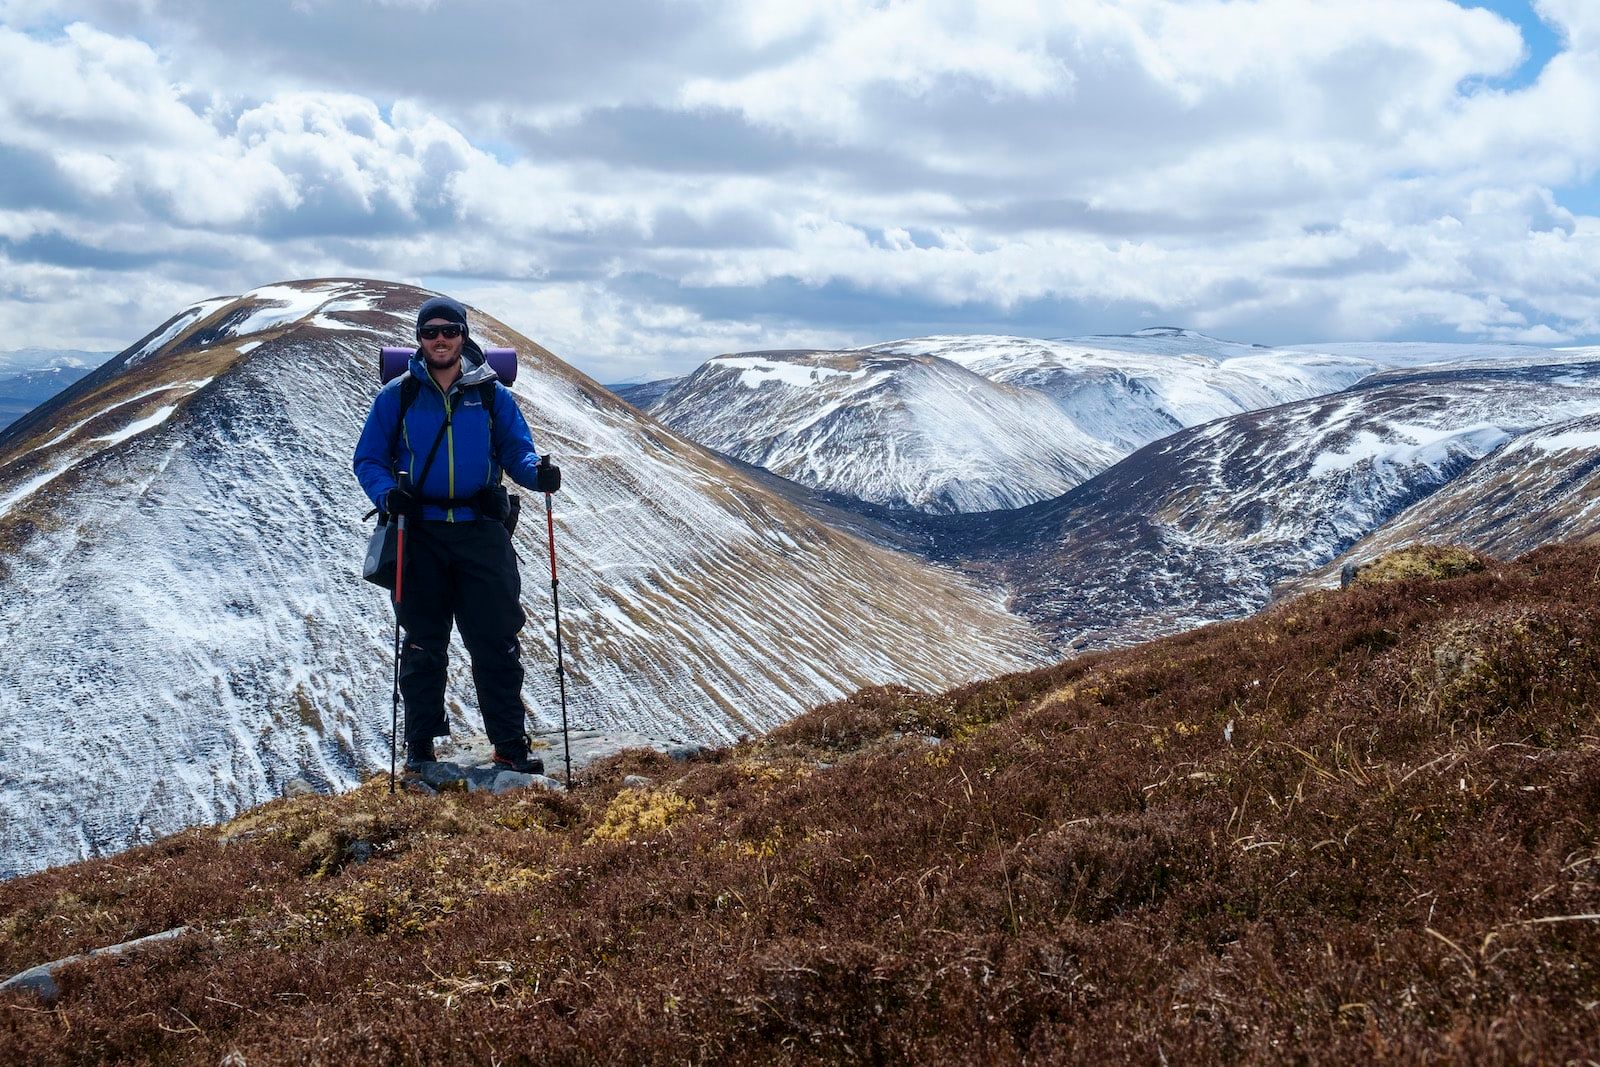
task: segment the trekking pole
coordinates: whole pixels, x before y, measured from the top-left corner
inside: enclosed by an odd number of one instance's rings
[[[396,569],[393,601],[395,609],[394,660],[391,742],[391,768],[389,788],[390,796],[396,793],[397,740],[399,724],[400,691],[399,687],[401,646],[400,608],[403,591],[403,569],[407,523],[406,515],[395,516],[397,525],[396,546]],[[409,472],[400,471],[397,483],[400,488],[409,489]]]
[[[545,497],[553,606],[554,610],[557,662],[557,673],[561,707],[564,756],[566,775],[566,788],[570,791],[572,784],[565,679],[559,607],[559,580],[557,575],[553,521],[553,492],[545,492]],[[543,465],[548,465],[548,455],[542,461]]]

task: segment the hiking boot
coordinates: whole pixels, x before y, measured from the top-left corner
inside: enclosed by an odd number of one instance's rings
[[[515,741],[496,744],[492,763],[494,767],[526,774],[544,774],[544,765],[542,760],[529,755],[529,747],[526,737]]]
[[[437,758],[432,737],[407,741],[406,771],[418,771],[424,763],[436,762]]]

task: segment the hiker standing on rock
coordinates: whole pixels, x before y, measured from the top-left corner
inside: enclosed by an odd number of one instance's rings
[[[537,454],[523,415],[469,333],[465,307],[452,299],[437,296],[423,304],[417,315],[418,348],[407,371],[386,385],[374,400],[355,450],[353,469],[367,495],[380,510],[408,518],[403,601],[396,610],[405,635],[398,681],[405,708],[406,768],[411,771],[435,759],[434,738],[449,734],[444,705],[451,623],[456,624],[469,654],[480,709],[496,766],[525,773],[543,773],[543,762],[530,756],[521,691],[524,676],[518,635],[526,620],[520,602],[520,577],[507,523],[511,504],[501,480],[502,471],[526,488],[553,493],[559,486],[559,470]]]

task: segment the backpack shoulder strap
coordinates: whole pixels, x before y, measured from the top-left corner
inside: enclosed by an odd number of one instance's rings
[[[405,415],[410,406],[414,403],[420,393],[421,384],[415,377],[408,372],[402,381],[400,388],[400,396],[399,419],[403,421]]]
[[[402,381],[400,388],[400,406],[397,421],[397,436],[404,431],[404,418],[409,407],[413,405],[420,394],[421,384],[417,378],[408,373]],[[445,421],[441,426],[425,461],[421,475],[415,479],[415,484],[421,485],[437,451],[440,442],[449,426],[450,420],[447,413]]]
[[[494,406],[498,382],[494,379],[480,384],[476,387],[487,416],[489,455],[490,485],[498,484],[501,480],[501,472],[495,457],[494,442]]]

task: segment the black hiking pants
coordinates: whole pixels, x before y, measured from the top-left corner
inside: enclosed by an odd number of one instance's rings
[[[444,704],[451,625],[457,626],[469,654],[476,691],[487,737],[495,745],[522,739],[525,729],[521,692],[524,675],[517,636],[526,619],[520,605],[520,575],[508,532],[500,521],[449,522],[412,520],[408,526],[404,562],[403,601],[399,608],[399,621],[405,633],[400,670],[400,687],[405,707],[405,736],[409,742],[448,734]]]

